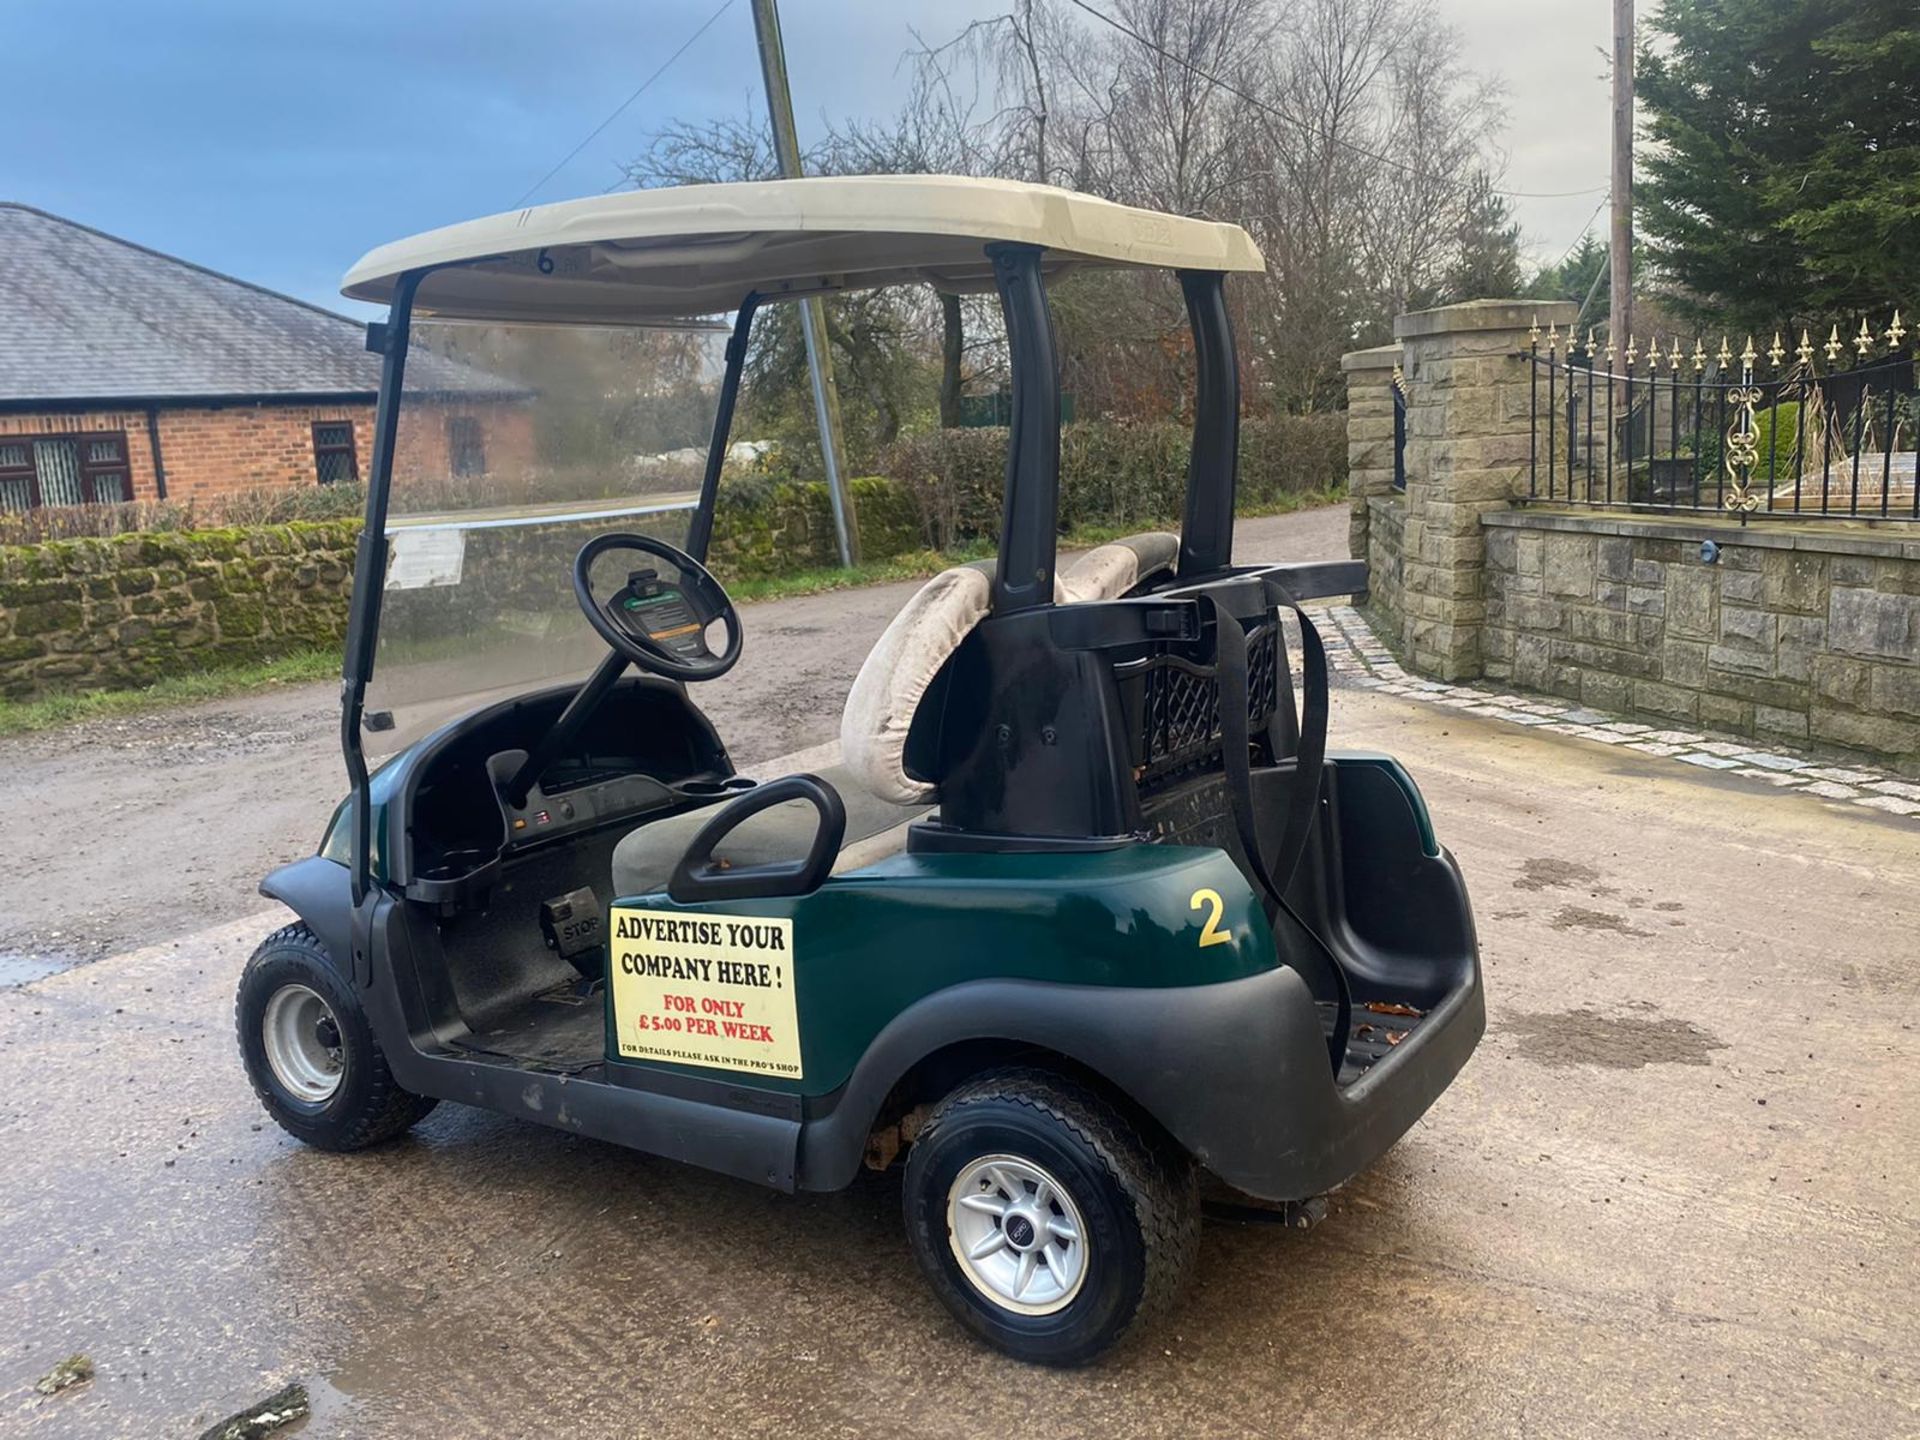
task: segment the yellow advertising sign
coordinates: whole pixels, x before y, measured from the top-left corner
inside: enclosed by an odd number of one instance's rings
[[[612,910],[611,980],[617,1050],[621,1058],[659,1061],[801,1079],[802,1069],[793,972],[793,922],[789,919],[690,916],[684,913],[616,907]]]

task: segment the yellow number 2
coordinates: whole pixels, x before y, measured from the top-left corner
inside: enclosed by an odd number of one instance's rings
[[[1230,932],[1220,929],[1220,921],[1224,912],[1224,901],[1216,890],[1209,888],[1195,890],[1189,902],[1189,910],[1199,910],[1206,906],[1209,912],[1198,941],[1199,949],[1228,942],[1232,939]]]

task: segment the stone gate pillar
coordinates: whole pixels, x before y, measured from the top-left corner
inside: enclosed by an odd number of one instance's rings
[[[1530,436],[1530,367],[1525,355],[1532,325],[1566,327],[1578,311],[1571,302],[1479,300],[1405,314],[1395,320],[1395,336],[1401,341],[1407,398],[1407,483],[1401,539],[1401,612],[1403,659],[1420,673],[1447,680],[1470,679],[1482,674],[1482,631],[1485,619],[1483,513],[1507,509],[1513,498],[1526,492]]]
[[[1349,552],[1353,558],[1365,560],[1369,552],[1369,502],[1372,497],[1390,497],[1394,489],[1394,412],[1392,385],[1394,367],[1401,363],[1401,346],[1396,343],[1348,353],[1342,357],[1341,366],[1346,378],[1347,402],[1348,480],[1350,501]]]

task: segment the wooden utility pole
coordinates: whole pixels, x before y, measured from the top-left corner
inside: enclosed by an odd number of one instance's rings
[[[857,520],[853,497],[845,482],[839,401],[833,374],[823,302],[816,296],[800,302],[811,387],[839,555],[843,566],[857,565],[860,559]],[[800,178],[802,170],[785,59],[775,0],[752,0],[753,15],[776,155],[783,178]]]
[[[1631,261],[1633,237],[1632,202],[1634,122],[1634,0],[1613,0],[1611,220],[1609,250],[1610,288],[1609,328],[1612,342],[1623,353],[1632,331]]]

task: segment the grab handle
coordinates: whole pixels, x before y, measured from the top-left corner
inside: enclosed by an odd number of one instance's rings
[[[724,806],[696,835],[669,880],[668,894],[677,903],[696,903],[713,900],[784,897],[812,893],[828,876],[845,837],[846,814],[843,802],[830,784],[814,775],[800,774],[766,783]],[[818,825],[805,859],[736,867],[716,865],[712,854],[721,841],[741,824],[769,808],[796,800],[806,800],[818,813]]]

